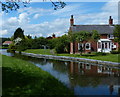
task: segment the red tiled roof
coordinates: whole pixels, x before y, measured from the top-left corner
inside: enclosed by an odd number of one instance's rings
[[[11,41],[6,41],[2,44],[11,44],[13,42]]]

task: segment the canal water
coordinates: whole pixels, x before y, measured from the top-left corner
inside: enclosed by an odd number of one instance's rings
[[[63,60],[65,61],[46,59],[40,58],[36,58],[24,56],[17,54],[7,53],[7,51],[5,50],[0,50],[0,54],[1,53],[5,55],[14,57],[22,59],[30,62],[34,64],[39,67],[45,71],[49,72],[52,75],[60,81],[69,88],[74,91],[74,94],[79,97],[79,96],[84,95],[109,95],[107,96],[113,95],[115,96],[120,95],[120,84],[118,80],[120,75],[120,70],[118,67],[106,66],[107,65],[94,64],[81,62],[67,61]]]

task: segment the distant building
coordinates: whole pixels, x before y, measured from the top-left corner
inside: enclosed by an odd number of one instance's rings
[[[57,38],[55,34],[53,32],[52,36],[47,37],[46,39],[52,39]]]
[[[5,43],[4,41],[2,45],[4,46],[8,46],[13,43],[12,42],[12,41],[5,41]]]
[[[91,32],[93,30],[99,31],[98,32],[100,35],[100,40],[97,41],[99,42],[96,42],[88,40],[86,44],[85,42],[85,49],[84,51],[85,53],[94,51],[97,52],[103,52],[101,51],[108,53],[113,50],[117,50],[119,47],[118,43],[114,42],[114,38],[113,33],[115,26],[113,23],[113,20],[110,15],[109,20],[109,24],[103,25],[74,25],[74,20],[73,15],[71,15],[70,24],[69,32],[70,30],[73,34],[74,33],[81,31],[87,31]],[[71,54],[75,53],[79,53],[80,46],[83,46],[83,44],[79,44],[78,42],[71,42],[70,45],[70,52]]]

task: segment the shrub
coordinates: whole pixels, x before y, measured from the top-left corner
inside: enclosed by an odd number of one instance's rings
[[[103,52],[97,52],[96,55],[102,55],[102,56],[107,54]]]
[[[116,51],[115,50],[111,51],[111,54],[120,54],[120,51]]]

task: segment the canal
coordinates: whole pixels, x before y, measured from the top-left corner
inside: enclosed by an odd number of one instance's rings
[[[29,57],[17,54],[7,53],[8,52],[4,49],[5,50],[0,50],[0,54],[1,53],[5,55],[22,59],[30,62],[39,67],[45,71],[49,72],[52,75],[60,81],[69,88],[75,92],[73,93],[77,96],[84,95],[116,95],[114,96],[120,95],[120,84],[118,80],[120,75],[120,68],[116,67],[114,67],[106,65],[95,64],[80,62],[68,61],[64,60],[64,61],[49,59],[41,58],[37,58]]]

